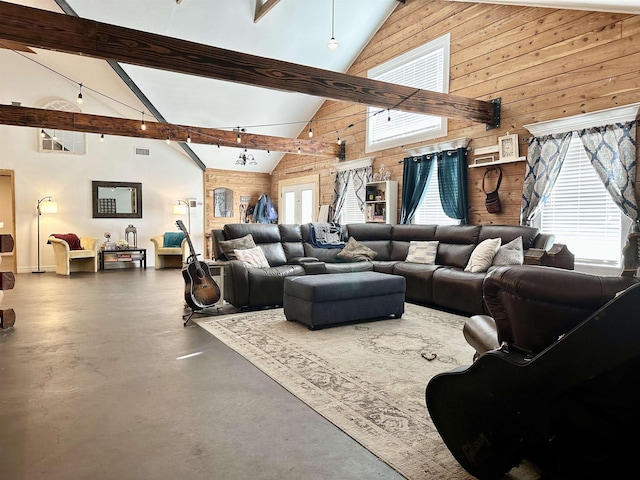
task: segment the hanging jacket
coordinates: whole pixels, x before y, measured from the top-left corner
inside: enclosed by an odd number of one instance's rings
[[[254,221],[257,223],[277,223],[278,215],[270,199],[269,195],[265,194],[261,194],[258,200],[255,207],[254,214]]]

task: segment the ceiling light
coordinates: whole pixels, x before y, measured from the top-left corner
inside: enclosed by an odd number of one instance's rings
[[[101,143],[105,141],[104,133],[102,133],[100,137],[100,141]]]
[[[311,122],[309,125],[308,136],[310,138],[314,137],[313,136],[313,131],[311,126]]]
[[[332,10],[331,14],[332,18],[331,27],[331,38],[328,43],[328,48],[333,49],[335,49],[339,47],[339,43],[335,38],[335,0],[332,0]]]
[[[142,131],[146,130],[146,125],[144,119],[144,112],[142,112],[142,119],[141,125],[140,127]]]
[[[192,140],[189,132],[188,131],[187,142],[187,143],[191,143]]]
[[[45,138],[46,135],[44,129],[41,129],[40,134],[41,138]]]
[[[82,87],[82,83],[79,84],[80,91],[77,97],[77,102],[78,104],[82,104],[83,102],[83,96],[81,91]]]

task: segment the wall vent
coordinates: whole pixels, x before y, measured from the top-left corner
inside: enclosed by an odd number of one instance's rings
[[[150,150],[149,148],[139,147],[135,147],[134,149],[135,151],[135,155],[149,156],[150,154]]]

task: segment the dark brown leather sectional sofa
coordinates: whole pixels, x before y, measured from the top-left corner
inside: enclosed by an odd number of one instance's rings
[[[469,314],[487,313],[482,294],[482,283],[487,273],[464,272],[464,268],[477,244],[486,239],[500,237],[504,245],[521,235],[525,251],[530,248],[550,249],[554,236],[539,233],[536,228],[521,226],[468,225],[458,226],[369,224],[352,224],[341,227],[345,242],[350,236],[377,252],[374,261],[346,262],[336,257],[341,249],[317,248],[310,243],[311,225],[241,224],[226,224],[223,229],[212,231],[214,256],[217,261],[225,261],[225,300],[237,307],[261,307],[282,305],[284,281],[287,276],[304,275],[309,271],[307,262],[316,259],[324,264],[323,269],[328,273],[337,273],[369,270],[403,276],[406,280],[406,301]],[[220,241],[243,237],[249,233],[253,236],[254,242],[263,249],[270,268],[251,268],[237,260],[228,261],[219,245]],[[412,240],[419,241],[439,240],[437,257],[434,265],[411,263],[405,261]]]

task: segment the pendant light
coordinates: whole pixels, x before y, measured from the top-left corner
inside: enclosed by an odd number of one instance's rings
[[[328,43],[328,48],[333,49],[334,49],[338,48],[340,44],[339,43],[335,38],[335,0],[332,0],[332,13],[331,34],[331,38]]]

